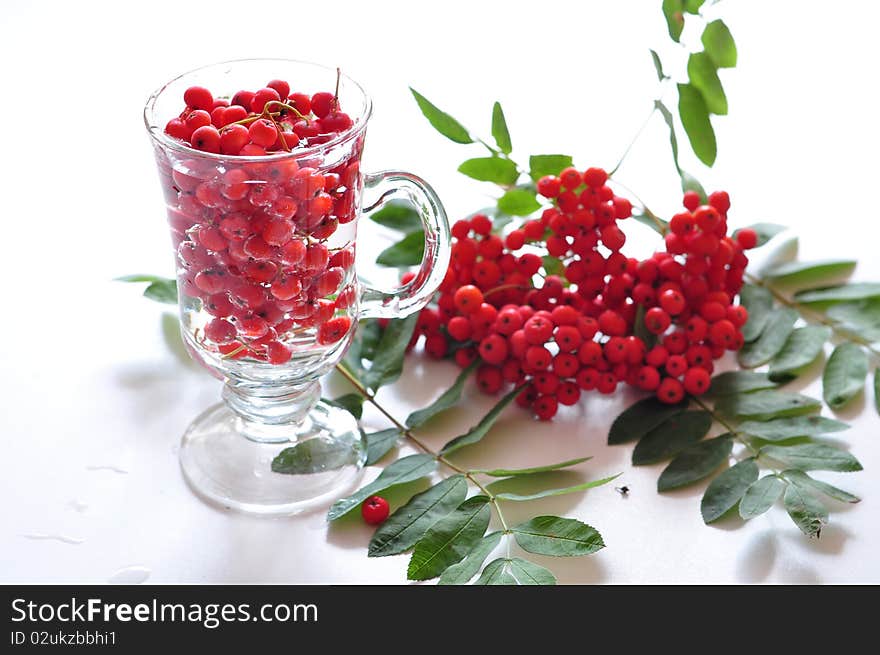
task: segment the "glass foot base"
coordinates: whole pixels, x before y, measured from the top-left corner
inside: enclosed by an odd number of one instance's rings
[[[346,411],[318,401],[300,424],[256,425],[244,420],[222,403],[211,407],[194,421],[183,436],[179,454],[182,471],[189,485],[204,499],[227,508],[258,515],[291,515],[329,503],[349,492],[361,476],[365,455],[362,441],[355,419]],[[297,448],[289,466],[298,473],[277,473],[272,470],[272,460],[284,450],[292,447]]]

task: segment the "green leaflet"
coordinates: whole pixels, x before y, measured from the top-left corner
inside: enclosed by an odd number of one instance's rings
[[[337,407],[349,412],[354,418],[359,420],[362,416],[364,397],[358,393],[348,393],[333,399],[321,399],[328,404]]]
[[[553,496],[557,496],[582,491],[604,485],[622,475],[617,473],[617,475],[562,488],[550,489],[526,495],[507,492],[496,493],[494,497],[500,500],[515,501],[530,501]]]
[[[701,512],[704,522],[708,524],[720,518],[737,504],[751,484],[757,480],[760,471],[752,458],[740,461],[714,478],[707,488],[701,501]]]
[[[482,157],[465,160],[459,167],[458,171],[471,178],[480,181],[492,182],[504,186],[514,184],[519,176],[516,165],[510,160],[499,157]]]
[[[812,413],[821,409],[821,402],[815,399],[800,394],[775,390],[766,390],[743,394],[736,394],[723,397],[716,403],[715,410],[726,417],[764,421],[776,418],[795,416]]]
[[[465,446],[474,444],[482,440],[496,422],[502,412],[521,391],[522,387],[517,387],[511,391],[500,400],[479,422],[464,434],[454,438],[445,445],[441,450],[441,454],[445,455],[455,451]]]
[[[745,344],[738,354],[738,360],[741,366],[748,368],[754,368],[767,363],[782,350],[793,330],[799,315],[796,310],[783,306],[772,311],[768,317],[764,328],[757,340]]]
[[[669,36],[678,43],[684,26],[684,0],[663,0],[662,5],[662,9],[667,25]]]
[[[410,204],[396,201],[391,201],[381,208],[367,214],[369,219],[383,226],[405,233],[409,233],[422,230],[422,221],[419,213]]]
[[[850,493],[826,483],[815,479],[811,477],[802,471],[795,469],[790,469],[782,472],[782,476],[786,478],[790,482],[801,487],[807,492],[816,491],[841,502],[853,504],[860,502],[861,499]]]
[[[658,493],[682,487],[707,477],[728,460],[732,449],[733,441],[731,434],[725,434],[718,437],[689,446],[678,454],[663,471],[657,483]]]
[[[656,73],[660,82],[667,78],[664,72],[661,61],[658,54],[653,49],[649,49]]]
[[[438,483],[432,487],[412,497],[408,502],[393,513],[375,532],[370,542],[368,552],[368,557],[378,557],[398,554],[409,550],[426,532],[433,525],[463,502],[467,494],[468,485],[463,475],[454,475]]]
[[[374,464],[383,458],[397,443],[402,433],[396,427],[365,435],[367,455],[365,463],[367,466]]]
[[[825,344],[831,337],[833,331],[827,326],[806,326],[793,331],[783,347],[770,363],[769,376],[773,380],[786,381],[796,377],[799,372],[817,359],[822,352]]]
[[[684,4],[684,8],[687,13],[694,14],[698,14],[700,9],[704,3],[704,0],[685,0]]]
[[[591,459],[591,455],[558,463],[518,469],[488,469],[490,470],[480,469],[472,470],[471,473],[479,473],[494,477],[506,477],[526,475],[553,471],[564,468],[567,468]]]
[[[753,483],[747,490],[740,502],[739,509],[740,516],[744,519],[748,520],[764,513],[770,509],[783,493],[787,485],[784,481],[775,475],[770,474]]]
[[[149,283],[143,292],[143,296],[154,301],[166,304],[177,304],[178,300],[176,280],[159,276],[143,274],[134,274],[115,278],[115,281],[134,283],[141,283],[145,282]]]
[[[880,283],[853,283],[825,288],[801,291],[795,294],[794,298],[797,302],[809,304],[814,303],[828,303],[859,300],[880,297]]]
[[[769,441],[782,441],[793,438],[802,437],[813,437],[848,429],[849,425],[840,421],[820,416],[797,416],[788,418],[781,418],[765,421],[746,421],[740,424],[737,429],[738,432]]]
[[[609,446],[639,439],[668,419],[684,411],[687,407],[687,403],[672,405],[660,402],[656,397],[652,395],[633,404],[616,417],[611,426],[608,438]]]
[[[810,537],[819,536],[822,528],[828,521],[828,512],[818,499],[799,485],[791,484],[785,489],[784,504],[789,515],[802,532]]]
[[[542,265],[547,276],[548,275],[552,275],[563,276],[565,269],[565,264],[558,258],[550,255],[542,256]]]
[[[857,263],[855,260],[824,260],[809,262],[802,262],[796,261],[783,264],[772,269],[764,274],[764,278],[769,278],[783,283],[800,285],[821,282],[825,279],[839,276],[848,275],[853,271]]]
[[[508,191],[498,199],[497,207],[500,212],[514,216],[527,216],[538,210],[541,206],[536,197],[535,191],[523,188],[515,188]]]
[[[846,341],[836,346],[827,363],[823,375],[823,396],[826,403],[834,409],[842,408],[863,391],[866,378],[868,374],[868,358],[866,352],[860,345]]]
[[[749,316],[748,320],[742,329],[744,340],[748,343],[758,338],[765,328],[774,304],[773,296],[766,288],[754,285],[745,284],[740,291],[740,302],[747,309]]]
[[[566,168],[572,166],[573,160],[571,156],[558,154],[548,154],[546,155],[534,155],[530,156],[529,161],[530,176],[535,182],[547,175],[557,175]]]
[[[417,266],[421,262],[424,252],[425,237],[423,232],[420,230],[408,234],[399,241],[383,250],[376,259],[377,264],[385,266],[394,267]]]
[[[726,68],[735,67],[737,62],[737,52],[734,40],[729,30],[723,21],[719,19],[709,23],[704,29],[701,39],[704,48],[718,68]]]
[[[778,383],[771,380],[766,373],[759,373],[751,371],[727,371],[713,377],[709,392],[713,397],[717,397],[778,387]]]
[[[637,465],[651,464],[671,458],[693,443],[703,438],[708,432],[712,423],[712,417],[708,412],[700,410],[691,410],[671,417],[649,432],[636,444],[632,456],[632,464]]]
[[[344,355],[342,365],[359,380],[363,380],[368,369],[364,362],[372,362],[379,344],[384,332],[380,326],[377,319],[366,319],[359,322],[350,346]]]
[[[446,516],[433,525],[416,544],[407,571],[407,580],[424,580],[439,576],[448,567],[462,560],[476,545],[484,535],[490,519],[489,499],[485,496],[475,496],[466,500]]]
[[[761,448],[759,455],[769,457],[790,467],[805,471],[816,470],[850,472],[862,470],[862,466],[854,456],[846,451],[826,444],[814,443],[804,443],[787,446],[768,445]]]
[[[473,143],[473,140],[466,129],[455,119],[448,114],[442,111],[415,90],[411,88],[410,89],[421,111],[435,129],[440,133],[456,143],[465,144]]]
[[[488,555],[496,548],[502,537],[500,530],[484,536],[464,559],[448,568],[439,576],[438,585],[460,585],[465,584],[473,578],[479,571]]]
[[[592,527],[575,519],[552,516],[538,516],[511,529],[519,546],[528,552],[553,556],[579,556],[593,553],[604,547],[601,535]]]
[[[476,359],[473,363],[459,373],[451,387],[445,391],[432,403],[428,406],[422,409],[413,412],[407,417],[406,422],[407,427],[414,428],[419,427],[438,414],[455,405],[460,401],[464,386],[468,378],[477,367],[480,361]]]
[[[300,442],[283,450],[272,460],[271,469],[274,473],[291,474],[314,474],[337,469],[347,464],[356,464],[360,455],[359,449],[352,448],[351,444],[340,443],[335,440],[317,437]]]
[[[865,339],[872,342],[880,342],[880,298],[876,298],[858,301],[838,303],[827,308],[827,316],[833,320],[842,327],[852,332],[856,332]]]
[[[390,321],[384,329],[372,355],[372,363],[369,369],[361,375],[360,380],[368,389],[377,390],[381,387],[394,382],[399,378],[403,368],[403,361],[407,345],[412,335],[418,320],[418,312],[403,319],[397,319]]]
[[[480,577],[474,584],[479,585],[555,585],[557,581],[553,573],[543,567],[519,558],[498,558],[487,565]]]
[[[661,235],[665,234],[668,227],[668,222],[658,218],[649,216],[643,213],[634,213],[632,219],[652,229],[656,232]]]
[[[377,479],[363,487],[350,496],[340,499],[333,504],[328,512],[327,517],[329,521],[336,520],[358,506],[369,497],[379,493],[393,486],[413,481],[426,476],[433,472],[437,466],[437,462],[432,456],[424,454],[417,454],[402,458],[394,462],[384,469]]]
[[[679,115],[692,148],[697,157],[706,165],[711,167],[716,159],[717,149],[715,134],[709,118],[709,112],[702,95],[698,89],[689,84],[678,84],[679,98]]]
[[[710,56],[704,51],[690,54],[687,65],[687,70],[690,83],[700,92],[710,113],[720,115],[726,115],[728,111],[728,103],[720,80],[717,73],[716,65]]]
[[[493,106],[491,130],[492,135],[498,147],[503,153],[508,154],[512,151],[512,147],[511,138],[501,104],[496,101]]]

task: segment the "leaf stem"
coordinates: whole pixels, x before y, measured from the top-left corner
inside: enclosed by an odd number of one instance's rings
[[[656,226],[661,235],[665,235],[668,231],[668,227],[653,211],[649,209],[644,201],[629,187],[615,178],[612,181],[630,194],[640,205],[642,211]]]
[[[379,403],[374,394],[364,387],[360,382],[342,363],[336,365],[336,369],[356,390],[360,394],[381,413],[405,436],[413,442],[416,446],[439,462],[457,473],[461,474],[472,483],[489,498],[489,501],[495,510],[503,529],[504,534],[510,534],[510,529],[503,514],[499,503],[494,494],[469,471],[460,467],[438,452],[434,450],[413,434],[411,430],[397,419],[383,406]]]
[[[618,170],[646,128],[657,109],[656,102],[653,107],[628,145],[612,170],[608,172],[609,177],[613,176]]]

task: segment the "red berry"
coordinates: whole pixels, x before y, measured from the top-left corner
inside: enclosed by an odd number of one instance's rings
[[[538,193],[547,198],[554,198],[558,196],[561,190],[562,183],[560,179],[552,175],[548,175],[539,179],[537,183],[537,189]]]
[[[483,365],[478,369],[476,378],[478,387],[485,393],[490,395],[498,392],[503,385],[504,380],[500,369],[494,366],[487,366]]]
[[[477,311],[483,302],[483,295],[478,287],[471,285],[466,285],[461,287],[455,292],[454,299],[455,307],[463,314],[471,314]]]
[[[210,91],[206,88],[199,86],[192,86],[185,90],[183,95],[184,101],[191,108],[209,111],[213,108],[214,99]]]
[[[553,333],[554,326],[551,320],[543,316],[534,315],[525,322],[523,329],[527,341],[531,344],[539,345],[545,343],[549,340]]]
[[[509,351],[508,341],[502,336],[498,334],[492,334],[481,341],[478,349],[479,353],[483,360],[490,364],[497,365],[501,365],[507,358]]]
[[[364,501],[361,507],[362,516],[365,522],[371,525],[377,525],[383,523],[389,515],[390,511],[388,501],[380,496],[371,496]]]
[[[488,216],[482,214],[478,214],[470,218],[470,225],[472,230],[479,235],[486,236],[491,233],[492,223]]]
[[[328,92],[317,92],[311,98],[311,108],[313,113],[319,118],[323,118],[329,114],[334,107],[335,103],[335,98],[333,94]]]
[[[290,87],[289,83],[283,80],[276,79],[272,80],[266,84],[266,88],[270,88],[275,90],[279,94],[279,98],[283,99],[288,97],[290,93]]]
[[[594,189],[598,189],[604,185],[608,177],[606,172],[600,168],[589,168],[584,172],[583,177],[585,183],[590,187]]]
[[[267,354],[269,363],[276,365],[284,364],[290,360],[292,355],[291,349],[284,344],[278,341],[271,341],[267,347]]]
[[[204,152],[216,153],[220,153],[220,132],[212,125],[205,125],[195,130],[190,137],[190,142],[193,147]]]
[[[449,320],[446,326],[447,332],[451,337],[457,341],[465,341],[469,339],[472,333],[472,329],[470,321],[466,318],[462,316],[455,316]]]
[[[701,199],[699,194],[696,191],[691,190],[684,192],[683,202],[683,206],[691,212],[697,209],[697,208],[701,203]]]
[[[278,101],[282,98],[275,89],[269,88],[262,88],[255,93],[250,102],[250,110],[257,114],[261,114],[266,107],[266,104],[272,101]],[[279,107],[276,105],[270,108],[274,111]]]
[[[572,167],[568,167],[561,172],[559,176],[562,185],[565,189],[573,191],[580,187],[584,179],[580,172]]]
[[[659,335],[667,330],[671,323],[671,317],[665,310],[659,307],[653,307],[645,313],[644,320],[645,325],[649,332]]]
[[[707,391],[711,382],[710,374],[704,368],[697,367],[686,370],[683,385],[686,392],[693,395],[701,395]]]
[[[541,420],[551,420],[556,414],[558,410],[558,402],[556,397],[552,395],[539,395],[534,401],[532,406],[536,417]]]
[[[441,359],[445,357],[448,351],[449,345],[444,335],[438,333],[427,336],[425,343],[425,352],[432,357],[436,359]]]
[[[333,318],[322,324],[318,331],[318,342],[322,345],[329,345],[337,342],[343,338],[348,332],[351,325],[351,319],[345,315],[340,317]]]
[[[675,404],[681,401],[684,397],[684,388],[681,382],[674,378],[664,378],[660,384],[656,393],[658,399],[662,402],[670,404]]]
[[[683,295],[679,292],[673,289],[667,289],[660,294],[659,299],[660,306],[669,314],[675,316],[681,313],[684,309],[686,305],[686,301]]]
[[[599,328],[601,332],[608,336],[622,336],[626,331],[626,322],[618,312],[611,310],[606,310],[599,315],[598,320]]]
[[[532,345],[526,350],[525,357],[526,366],[535,371],[546,370],[552,362],[552,356],[549,350],[542,346],[536,345]]]
[[[726,191],[717,191],[710,194],[708,198],[708,204],[714,208],[719,212],[723,214],[727,212],[731,206],[729,195]]]
[[[215,318],[205,326],[205,335],[207,339],[219,345],[229,344],[233,342],[237,334],[236,327],[226,320],[219,318]]]
[[[758,237],[756,231],[750,228],[744,228],[737,231],[736,236],[737,243],[744,249],[751,249],[756,247],[758,242]]]
[[[670,376],[678,377],[684,373],[688,367],[687,359],[682,355],[672,355],[667,360],[665,365],[666,371]]]

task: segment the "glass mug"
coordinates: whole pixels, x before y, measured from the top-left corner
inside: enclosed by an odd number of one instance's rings
[[[191,356],[224,382],[223,401],[198,416],[184,434],[180,450],[181,468],[190,486],[204,498],[230,508],[257,514],[292,514],[340,495],[358,479],[366,455],[357,423],[348,412],[321,401],[319,378],[333,368],[350,344],[359,318],[401,318],[422,309],[440,283],[449,263],[449,227],[443,207],[431,187],[415,175],[395,170],[363,175],[359,166],[372,102],[359,84],[344,75],[339,76],[338,104],[354,121],[348,130],[288,152],[246,157],[206,153],[165,134],[165,124],[180,113],[186,88],[197,85],[230,95],[241,89],[255,89],[270,79],[288,79],[294,90],[309,93],[334,87],[338,71],[310,63],[278,59],[230,61],[190,71],[165,84],[148,99],[143,116],[153,144],[175,252],[182,338]],[[356,231],[365,189],[378,200],[365,211],[371,211],[391,199],[405,200],[419,211],[425,233],[424,257],[414,280],[388,292],[366,286],[355,274]],[[271,461],[284,448],[309,442],[332,457],[309,474],[284,474],[271,471]]]

